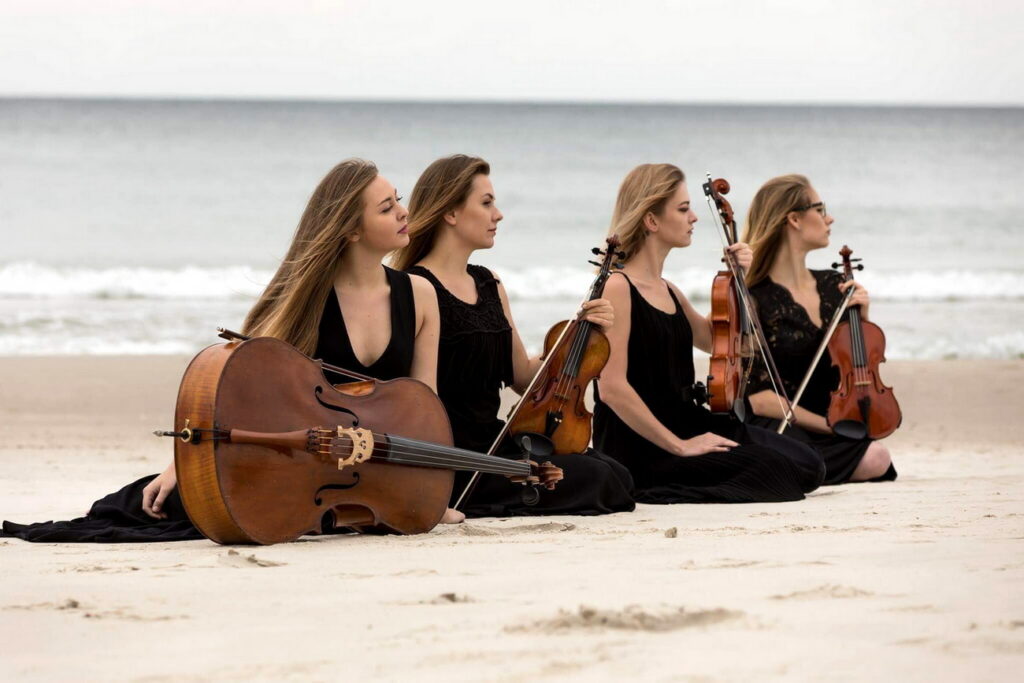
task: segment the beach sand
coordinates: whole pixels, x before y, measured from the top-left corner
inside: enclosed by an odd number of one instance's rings
[[[1020,427],[1024,361],[908,361],[886,363],[883,377],[896,388],[905,415],[903,428],[888,441],[901,475],[897,482],[822,488],[803,501],[787,504],[640,506],[635,512],[608,516],[473,520],[416,537],[309,537],[287,545],[227,548],[205,541],[140,545],[32,544],[0,539],[0,677],[4,680],[522,680],[679,680],[683,681],[830,680],[994,681],[1016,679],[1024,661],[1024,436]],[[95,499],[167,464],[172,442],[149,435],[155,428],[170,428],[177,385],[188,359],[177,357],[0,358],[0,517],[20,523],[80,516]]]

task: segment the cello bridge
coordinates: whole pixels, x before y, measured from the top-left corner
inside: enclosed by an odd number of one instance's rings
[[[338,426],[336,430],[324,429],[318,429],[320,445],[319,451],[321,455],[334,456],[341,447],[338,441],[343,438],[347,439],[350,443],[349,455],[343,457],[339,456],[337,462],[337,468],[340,470],[347,466],[358,464],[369,460],[372,456],[375,444],[374,437],[370,429]]]

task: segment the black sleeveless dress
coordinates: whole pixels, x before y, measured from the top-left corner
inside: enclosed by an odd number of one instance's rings
[[[470,264],[466,269],[477,285],[478,301],[470,304],[456,297],[426,268],[415,266],[408,271],[427,278],[437,291],[441,322],[438,368],[438,393],[449,415],[456,447],[487,453],[504,424],[497,416],[502,385],[512,386],[513,374],[511,325],[505,316],[497,286],[498,282],[487,268]],[[631,497],[632,481],[627,470],[610,458],[594,451],[584,454],[551,456],[550,460],[564,470],[565,477],[552,492],[540,488],[540,501],[531,507],[522,501],[522,488],[497,475],[481,474],[472,495],[460,508],[470,517],[561,514],[594,515],[633,510],[635,506]],[[470,474],[458,473],[452,499],[453,505],[468,481]],[[518,455],[511,443],[505,443],[499,452]]]
[[[0,536],[10,536],[38,542],[160,542],[203,539],[202,535],[189,520],[176,487],[165,500],[162,508],[168,519],[159,520],[149,517],[142,509],[143,490],[157,475],[149,475],[132,483],[94,503],[85,517],[68,521],[48,522],[25,525],[4,521]],[[391,290],[391,338],[383,354],[369,366],[363,366],[354,354],[335,291],[331,289],[324,307],[319,327],[319,338],[314,356],[329,364],[348,369],[382,380],[408,376],[414,354],[415,332],[415,309],[411,281],[408,274],[384,267]],[[350,382],[352,378],[328,372],[328,379],[336,384]],[[325,533],[334,533],[334,528],[324,528]]]
[[[633,431],[601,399],[598,385],[594,423],[594,445],[626,466],[635,478],[637,503],[719,503],[798,501],[820,484],[825,469],[819,456],[810,447],[760,428],[747,426],[726,416],[717,416],[695,403],[689,395],[695,376],[692,354],[693,342],[690,325],[671,287],[667,288],[675,304],[675,313],[668,314],[650,305],[630,281],[631,327],[628,349],[627,380],[657,419],[680,438],[687,439],[709,431],[742,444],[729,451],[682,457],[669,453]]]
[[[795,301],[788,289],[767,278],[751,288],[768,345],[788,396],[794,396],[824,336],[826,330],[815,325],[803,306]],[[851,439],[835,434],[823,434],[806,430],[798,426],[788,426],[784,434],[809,445],[819,452],[826,466],[825,485],[843,484],[849,480],[871,443],[871,439]],[[811,376],[799,405],[817,415],[825,416],[828,411],[831,393],[838,384],[839,377],[827,348]],[[827,327],[842,302],[843,296],[837,286],[844,280],[840,273],[830,270],[812,270],[820,300],[819,310],[823,326]],[[748,393],[752,394],[764,390],[774,391],[768,372],[763,362],[757,360],[752,373]],[[770,418],[755,416],[749,422],[775,431],[781,421]],[[891,463],[887,472],[871,481],[894,481],[898,474]]]

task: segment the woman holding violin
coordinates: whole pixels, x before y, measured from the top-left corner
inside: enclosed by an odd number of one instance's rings
[[[824,459],[826,470],[825,484],[894,480],[897,475],[888,449],[878,440],[838,435],[827,420],[832,392],[838,387],[839,375],[827,349],[811,372],[809,367],[835,313],[839,310],[848,291],[854,289],[847,305],[858,308],[860,318],[868,320],[870,298],[861,284],[833,270],[809,270],[805,258],[810,251],[828,247],[833,221],[819,195],[805,176],[793,174],[770,179],[758,190],[750,206],[744,240],[750,243],[755,253],[746,279],[787,395],[794,397],[807,372],[811,373],[804,392],[792,412],[792,419],[784,434],[813,446]],[[785,404],[778,400],[763,364],[757,364],[751,379],[749,401],[757,416],[753,423],[772,428],[779,426]]]
[[[428,281],[381,265],[388,252],[408,245],[408,214],[394,188],[369,160],[349,159],[335,166],[317,186],[307,204],[285,259],[245,320],[243,330],[246,335],[275,337],[326,363],[382,380],[411,376],[435,389],[439,318],[435,291]],[[96,502],[86,517],[66,522],[25,525],[4,524],[4,533],[35,541],[95,541],[118,542],[188,540],[202,537],[189,520],[176,489],[176,474],[173,462],[162,474],[141,479]],[[465,516],[450,509],[441,522],[458,522]],[[341,384],[351,381],[351,377],[327,373],[330,381]],[[324,532],[334,530],[326,519]]]
[[[665,260],[672,249],[689,247],[696,220],[683,172],[671,164],[644,164],[629,173],[620,187],[609,233],[618,235],[624,255],[619,275],[610,277],[604,292],[617,313],[615,326],[607,331],[612,353],[598,383],[594,424],[594,445],[628,467],[636,483],[636,500],[649,503],[766,502],[799,500],[819,485],[823,472],[822,460],[813,450],[798,442],[740,422],[726,415],[714,415],[698,404],[700,389],[694,383],[693,347],[711,352],[713,327],[709,318],[699,315],[677,286],[661,277]],[[752,253],[745,243],[736,243],[727,248],[727,257],[749,266]]]
[[[421,174],[410,197],[409,244],[394,255],[393,267],[427,278],[436,290],[441,322],[438,368],[438,393],[448,413],[456,447],[488,452],[505,425],[498,417],[502,385],[522,393],[542,365],[539,358],[529,358],[512,319],[507,292],[496,275],[485,267],[468,263],[475,250],[493,248],[498,224],[504,218],[497,205],[488,162],[474,156],[456,155],[436,160]],[[554,491],[541,490],[539,501],[531,505],[522,500],[519,487],[511,486],[506,478],[483,474],[458,508],[470,516],[491,516],[565,514],[599,514],[633,510],[630,474],[613,460],[597,453],[552,455],[549,459],[564,470],[564,478]],[[607,329],[613,322],[613,310],[606,300],[598,299],[584,303],[584,319]],[[469,478],[457,475],[452,504],[459,503]],[[519,453],[510,441],[502,442],[499,453]]]

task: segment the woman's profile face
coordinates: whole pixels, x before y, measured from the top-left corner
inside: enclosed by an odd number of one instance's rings
[[[379,251],[389,251],[406,246],[409,242],[407,227],[408,212],[402,204],[395,188],[385,177],[379,175],[363,190],[363,212],[360,226],[357,232],[359,240],[365,245]]]
[[[828,214],[824,204],[814,187],[807,190],[807,204],[809,208],[802,211],[793,212],[795,225],[798,229],[790,232],[791,237],[799,239],[807,250],[818,249],[828,247],[832,224],[834,220],[832,216]]]
[[[486,249],[493,247],[498,223],[503,219],[503,215],[496,205],[495,191],[489,177],[479,173],[473,180],[469,194],[465,202],[445,218],[449,225],[460,237],[475,249]]]
[[[696,213],[692,210],[690,197],[686,183],[682,182],[671,197],[666,202],[660,215],[654,216],[654,224],[658,227],[652,234],[657,239],[663,240],[667,245],[673,248],[689,247],[692,242],[693,225],[698,219]]]

